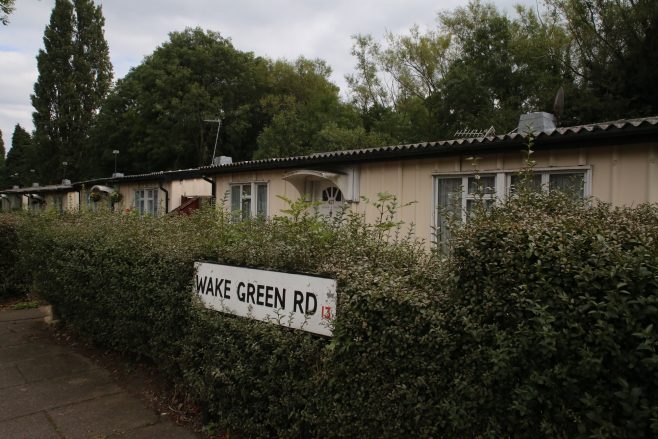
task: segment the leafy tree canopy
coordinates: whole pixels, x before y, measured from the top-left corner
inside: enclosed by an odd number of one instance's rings
[[[9,21],[9,15],[13,12],[15,0],[0,0],[0,21],[3,25],[7,25]]]

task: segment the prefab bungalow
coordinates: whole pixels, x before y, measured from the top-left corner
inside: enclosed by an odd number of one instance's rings
[[[53,209],[57,211],[68,211],[77,210],[79,197],[77,191],[69,180],[63,180],[62,184],[56,185],[39,186],[38,184],[28,187],[16,187],[2,191],[0,191],[0,207],[4,212],[22,209],[33,211],[41,211],[49,209]]]
[[[245,218],[278,213],[288,205],[280,196],[294,200],[302,198],[317,202],[321,214],[331,216],[340,208],[346,207],[364,213],[367,221],[375,221],[378,211],[363,199],[376,200],[381,192],[394,195],[401,206],[398,216],[407,224],[413,224],[416,236],[430,242],[435,240],[437,231],[441,231],[445,219],[441,213],[457,204],[464,218],[476,198],[475,183],[484,188],[483,197],[493,203],[508,196],[526,162],[528,143],[532,142],[535,184],[542,190],[567,189],[579,196],[592,197],[617,205],[635,205],[645,202],[658,202],[658,116],[568,127],[555,127],[552,115],[541,113],[523,116],[516,133],[356,150],[319,153],[306,156],[247,161],[200,168],[199,172],[213,176],[215,193],[228,202],[219,204]]]
[[[128,175],[116,174],[112,177],[84,181],[76,184],[80,187],[82,201],[86,207],[94,209],[107,208],[116,211],[134,210],[142,214],[160,215],[176,211],[188,211],[198,207],[206,200],[210,200],[212,193],[212,180],[203,176],[197,168],[186,170],[165,171],[134,175]]]

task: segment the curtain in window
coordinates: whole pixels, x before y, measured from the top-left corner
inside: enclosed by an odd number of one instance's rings
[[[449,239],[450,235],[448,228],[448,223],[451,218],[460,218],[462,206],[462,177],[456,177],[454,178],[442,178],[438,179],[437,194],[437,238],[441,241],[445,241]]]
[[[574,198],[584,198],[584,173],[557,173],[555,174],[550,174],[549,179],[549,187],[551,191],[555,190],[563,192]]]
[[[267,184],[257,184],[257,202],[256,206],[257,210],[257,216],[262,217],[267,215]]]

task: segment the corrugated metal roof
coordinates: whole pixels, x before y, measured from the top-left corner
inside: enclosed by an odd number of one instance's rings
[[[527,142],[528,134],[514,133],[483,137],[456,139],[350,150],[344,150],[316,153],[308,155],[237,162],[229,164],[204,166],[197,168],[146,173],[116,177],[100,178],[73,183],[76,188],[103,183],[109,184],[134,181],[155,180],[169,180],[189,178],[201,178],[209,175],[260,169],[271,169],[312,165],[333,164],[374,159],[395,159],[479,150],[502,149],[510,147],[517,147]],[[627,119],[560,128],[534,134],[536,144],[560,144],[587,139],[600,139],[639,135],[658,135],[658,116],[631,119]],[[4,190],[2,193],[48,191],[44,188],[59,188],[54,190],[62,190],[67,187],[60,185]]]
[[[38,193],[43,192],[57,192],[61,191],[74,190],[72,185],[58,185],[34,186],[8,189],[0,191],[0,193],[13,194]]]
[[[299,163],[324,162],[334,159],[342,161],[359,160],[366,158],[376,158],[414,156],[428,154],[451,152],[476,147],[480,147],[516,145],[527,142],[528,134],[510,133],[511,134],[483,137],[455,139],[440,141],[398,145],[352,150],[344,150],[316,153],[310,155],[236,162],[229,164],[199,167],[208,173],[214,173],[229,169],[279,167],[283,165],[295,165]],[[658,128],[658,116],[642,118],[622,120],[568,127],[562,127],[552,130],[535,134],[535,140],[537,144],[546,143],[550,140],[570,140],[572,136],[581,137],[586,135],[599,134],[604,136],[609,133],[618,132],[629,132],[636,128]]]

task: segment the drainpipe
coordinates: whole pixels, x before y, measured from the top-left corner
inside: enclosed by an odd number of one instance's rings
[[[159,189],[163,191],[165,194],[165,213],[166,215],[169,211],[169,192],[162,186],[162,182],[160,182],[159,185]]]
[[[214,180],[205,176],[202,176],[202,179],[207,182],[211,184],[211,204],[214,205],[216,204],[216,185]]]

